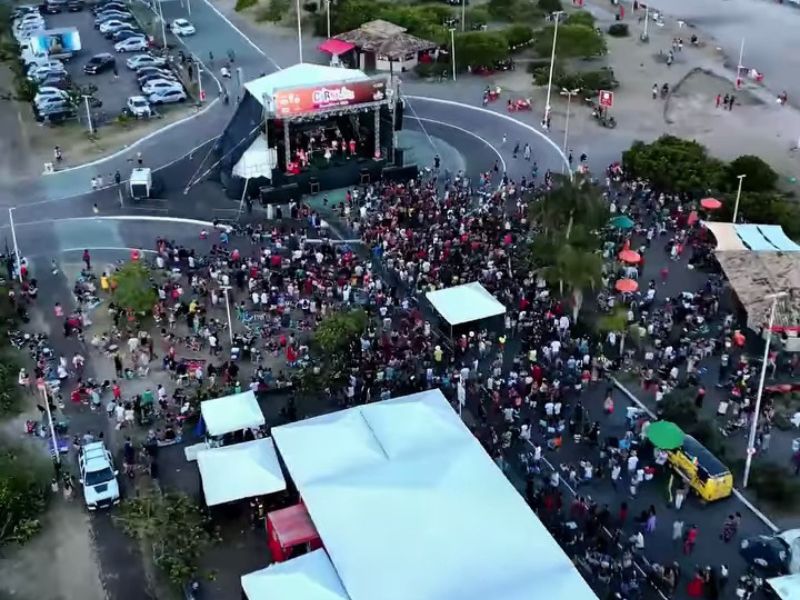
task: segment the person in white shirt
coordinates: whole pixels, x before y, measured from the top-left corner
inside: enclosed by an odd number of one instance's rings
[[[633,535],[629,539],[633,549],[640,552],[644,550],[645,544],[643,533],[640,530]]]
[[[545,404],[545,412],[547,417],[553,417],[554,415],[554,408],[555,408],[554,404],[552,400],[548,400]]]
[[[636,453],[636,451],[632,451],[630,455],[627,460],[627,467],[628,473],[630,478],[633,479],[638,463],[639,459]]]

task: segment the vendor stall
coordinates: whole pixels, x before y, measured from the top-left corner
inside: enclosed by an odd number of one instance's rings
[[[266,495],[285,490],[286,482],[271,438],[264,438],[229,446],[202,450],[196,455],[202,483],[202,491],[208,507],[243,499]]]
[[[232,440],[227,436],[250,429],[257,429],[265,425],[265,419],[256,399],[254,392],[249,391],[241,393],[201,402],[201,414],[206,432],[206,439],[209,446],[219,446],[229,444]]]
[[[240,580],[246,600],[350,600],[325,550],[319,549],[285,562],[273,564],[264,569],[243,575]]]
[[[478,282],[470,283],[426,293],[426,297],[438,314],[450,325],[451,333],[454,326],[477,321],[496,316],[505,314],[506,310],[505,306],[500,302]]]
[[[289,507],[271,512],[267,514],[266,524],[268,537],[268,543],[274,562],[281,562],[287,560],[291,555],[293,549],[306,544],[310,550],[314,550],[322,546],[319,534],[310,517],[305,505],[298,504]]]

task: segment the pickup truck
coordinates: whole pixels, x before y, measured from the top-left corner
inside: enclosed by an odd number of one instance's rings
[[[83,445],[80,450],[79,455],[80,481],[83,487],[84,497],[87,507],[91,511],[112,506],[120,503],[120,492],[117,478],[118,472],[115,468],[111,454],[102,441],[95,441]]]

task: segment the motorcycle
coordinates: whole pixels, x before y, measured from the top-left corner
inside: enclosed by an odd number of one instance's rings
[[[499,99],[501,92],[501,88],[497,87],[491,88],[487,86],[484,92],[483,97],[483,104],[485,105],[489,103],[489,102],[493,102]]]
[[[530,98],[521,98],[513,101],[509,99],[508,103],[507,108],[509,112],[526,111],[532,111],[532,102]]]
[[[617,123],[613,116],[607,116],[596,109],[592,111],[592,116],[601,126],[612,129],[616,127]]]

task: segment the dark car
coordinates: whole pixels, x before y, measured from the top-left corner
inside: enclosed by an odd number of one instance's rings
[[[67,8],[67,0],[49,0],[41,6],[41,12],[47,14],[56,14],[60,13]]]
[[[67,103],[54,105],[34,111],[35,119],[40,122],[46,121],[48,122],[55,123],[62,122],[69,118],[76,116],[76,109]]]
[[[49,75],[37,82],[39,87],[54,87],[65,90],[71,89],[72,84],[70,78],[65,72],[61,74],[57,74]]]
[[[109,10],[121,10],[119,11],[127,10],[127,6],[123,3],[119,2],[107,2],[109,3],[100,4],[93,6],[91,10],[95,15]]]
[[[113,55],[106,53],[94,55],[85,65],[83,69],[86,74],[94,75],[113,69],[116,61]]]
[[[117,42],[134,37],[139,37],[146,38],[146,35],[141,31],[137,29],[122,29],[124,30],[117,31],[113,34],[111,39],[116,43]]]
[[[765,576],[776,576],[788,573],[791,547],[781,537],[773,536],[758,535],[743,539],[740,543],[740,554],[748,564],[756,568]]]
[[[85,8],[85,4],[83,0],[69,0],[67,4],[67,10],[70,12],[80,12]]]

